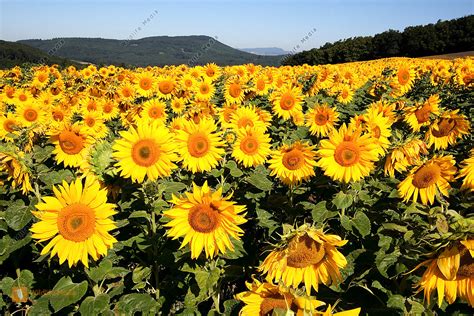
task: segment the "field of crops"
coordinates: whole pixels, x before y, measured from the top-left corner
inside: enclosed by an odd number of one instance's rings
[[[41,66],[0,70],[0,314],[38,315],[78,313],[85,315],[179,314],[184,315],[409,315],[472,315],[474,303],[474,157],[471,129],[474,121],[474,59],[438,60],[396,58],[326,66],[263,67],[250,64],[223,68],[212,64],[195,67],[179,66],[126,69],[112,66],[99,68],[91,65],[83,69]]]

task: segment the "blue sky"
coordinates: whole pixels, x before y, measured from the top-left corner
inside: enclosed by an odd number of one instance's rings
[[[0,39],[14,41],[20,39],[66,37],[96,37],[122,39],[131,38],[136,39],[144,37],[162,35],[202,35],[217,36],[219,41],[236,48],[251,47],[280,47],[287,50],[292,50],[300,43],[299,51],[317,47],[325,43],[353,36],[371,35],[390,29],[403,30],[406,26],[423,24],[474,14],[474,0],[364,0],[360,1],[350,0],[296,0],[292,1],[274,0],[253,1],[249,0],[222,0],[128,1],[123,0],[87,1],[70,0],[66,1],[0,0]],[[309,33],[313,33],[302,45],[301,40]],[[142,24],[149,17],[149,22]]]

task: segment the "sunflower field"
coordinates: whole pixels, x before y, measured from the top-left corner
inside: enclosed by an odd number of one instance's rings
[[[0,70],[0,315],[19,315],[381,315],[473,315],[474,300],[474,153],[471,129],[474,123],[474,58],[452,60],[394,58],[334,65],[263,67],[251,64],[225,67],[208,64],[200,67],[174,66],[130,69],[89,65],[83,69],[38,65]]]

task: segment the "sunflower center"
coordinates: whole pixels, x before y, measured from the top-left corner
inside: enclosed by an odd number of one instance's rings
[[[436,164],[431,164],[433,165],[424,166],[417,170],[413,177],[412,184],[416,187],[420,189],[426,188],[436,183],[439,178],[441,174],[441,170],[439,166]]]
[[[62,112],[58,111],[57,111],[55,112],[54,112],[52,116],[55,121],[63,121],[64,117],[64,114]]]
[[[162,113],[163,114],[161,109],[157,107],[153,107],[151,108],[150,108],[149,112],[149,116],[152,118],[158,118],[162,117]]]
[[[430,116],[431,112],[431,106],[428,104],[426,104],[421,107],[421,108],[416,110],[415,113],[418,123],[420,123],[421,124],[426,122],[429,121]]]
[[[103,112],[107,114],[111,113],[113,109],[113,106],[111,104],[107,103],[108,104],[105,104],[103,108]]]
[[[265,81],[262,79],[258,79],[260,80],[257,80],[256,86],[257,90],[264,90],[265,88]]]
[[[329,115],[328,117],[327,113],[317,113],[315,116],[315,123],[320,126],[326,125],[329,119]]]
[[[229,94],[234,98],[236,98],[240,96],[242,90],[239,84],[235,83],[232,83],[229,88]]]
[[[379,126],[375,126],[372,130],[373,134],[374,137],[378,139],[379,137],[380,139],[381,134],[381,130]]]
[[[354,165],[359,162],[360,156],[360,149],[354,142],[345,140],[338,145],[335,151],[334,157],[337,163],[344,167],[349,167]]]
[[[250,118],[246,117],[242,117],[244,118],[240,118],[238,122],[238,127],[241,128],[243,127],[244,128],[248,126],[253,127],[254,125],[253,121]]]
[[[449,135],[453,130],[456,126],[456,120],[449,118],[443,118],[438,124],[438,129],[434,128],[433,127],[432,132],[433,136],[438,137],[444,137]]]
[[[203,94],[207,94],[209,92],[209,88],[207,84],[203,84],[205,85],[201,85],[200,88],[200,92]]]
[[[143,78],[139,81],[139,85],[143,90],[147,90],[151,89],[152,85],[152,80],[149,78]]]
[[[48,76],[46,74],[42,73],[43,74],[39,74],[38,79],[42,84],[45,80],[46,80]]]
[[[124,88],[123,90],[122,88],[122,95],[127,98],[130,97],[131,97],[132,93],[131,92],[128,88]]]
[[[349,94],[348,90],[343,90],[341,96],[344,100],[345,99],[349,96]]]
[[[4,130],[10,133],[13,132],[14,132],[16,125],[14,120],[8,119],[4,121],[3,126]]]
[[[90,127],[93,127],[95,124],[95,119],[93,118],[87,118],[85,121],[86,125]]]
[[[38,112],[36,110],[32,109],[27,109],[24,113],[24,117],[27,121],[32,122],[37,120],[38,116]]]
[[[288,94],[284,94],[281,98],[280,103],[281,108],[284,110],[290,110],[294,107],[295,103],[295,101],[292,95]]]
[[[208,77],[213,77],[215,75],[215,71],[211,68],[208,68],[206,71],[206,73]]]
[[[191,135],[191,136],[188,141],[188,150],[192,157],[201,157],[207,154],[209,150],[210,146],[209,139],[204,135],[199,134],[195,135]]]
[[[149,167],[156,163],[160,156],[160,149],[154,140],[150,139],[142,139],[133,145],[132,150],[132,158],[135,163],[140,166],[145,167]]]
[[[27,96],[25,94],[21,94],[20,96],[19,94],[19,100],[23,102],[27,100]]]
[[[272,295],[274,296],[264,298],[262,302],[260,304],[260,315],[263,316],[267,315],[271,315],[274,310],[276,309],[280,309],[285,310],[289,309],[294,310],[292,309],[297,310],[291,300],[287,301],[286,302],[285,298],[279,295]]]
[[[214,208],[207,204],[201,204],[197,205],[190,210],[188,217],[188,221],[191,227],[196,231],[202,233],[209,233],[213,231],[217,228],[218,224],[218,210]]]
[[[462,277],[470,278],[474,278],[474,260],[466,249],[464,249],[464,251],[461,256],[460,261],[460,265],[456,275],[457,278]]]
[[[409,70],[403,69],[398,72],[398,80],[401,85],[403,85],[407,84],[410,78],[410,75],[408,71]]]
[[[298,268],[304,268],[308,266],[314,265],[320,262],[324,258],[325,254],[325,250],[323,245],[315,241],[310,237],[306,234],[300,237],[295,237],[291,240],[288,248],[287,261],[287,265],[291,267]]]
[[[159,88],[160,92],[164,94],[168,94],[172,92],[174,87],[173,83],[169,81],[163,81],[159,83]]]
[[[65,239],[76,242],[83,242],[93,235],[95,228],[95,213],[93,209],[86,205],[81,203],[74,203],[63,208],[58,215],[57,224],[60,235]]]
[[[296,170],[302,167],[302,166],[304,162],[304,157],[302,152],[298,149],[295,148],[290,151],[285,153],[282,158],[282,163],[287,169],[292,170]]]
[[[245,154],[249,155],[253,155],[258,152],[259,145],[258,141],[256,137],[252,135],[248,135],[242,140],[240,144],[240,148]]]
[[[59,136],[59,144],[63,152],[70,155],[74,155],[79,153],[84,147],[84,141],[82,137],[71,131],[63,131]]]
[[[89,112],[92,111],[96,111],[97,109],[97,104],[93,101],[89,103],[88,102],[87,109]]]

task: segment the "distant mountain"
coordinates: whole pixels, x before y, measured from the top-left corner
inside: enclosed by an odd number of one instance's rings
[[[239,49],[239,50],[254,54],[261,55],[272,56],[285,55],[291,53],[288,51],[286,51],[281,48],[275,47],[266,47],[264,48],[243,48]]]
[[[0,40],[0,68],[9,68],[26,63],[39,63],[51,65],[56,64],[63,66],[72,65],[76,65],[76,63],[72,61],[57,57],[52,54],[48,54],[39,49],[26,45],[14,42],[11,42]]]
[[[155,65],[159,66],[170,65],[187,64],[191,66],[213,62],[219,65],[233,65],[251,63],[266,65],[279,65],[281,58],[274,56],[262,56],[240,51],[222,43],[212,37],[204,36],[178,36],[174,37],[164,36],[156,36],[133,40],[122,40],[95,38],[59,38],[47,40],[32,39],[17,41],[23,44],[29,45],[47,52],[56,47],[55,55],[75,60],[97,64],[112,64],[126,66],[142,66]]]

